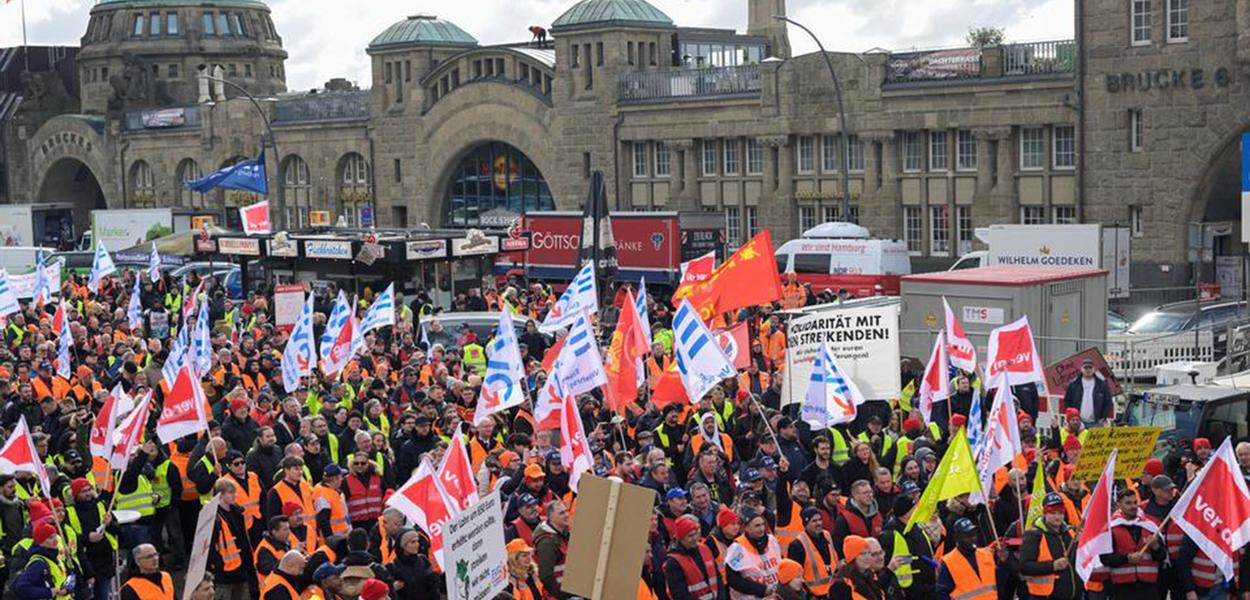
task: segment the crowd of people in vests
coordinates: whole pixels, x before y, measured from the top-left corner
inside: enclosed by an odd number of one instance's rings
[[[106,600],[117,588],[123,600],[172,600],[191,553],[198,512],[216,497],[205,576],[192,591],[194,600],[435,599],[448,596],[429,535],[386,501],[423,460],[438,461],[457,435],[466,441],[479,492],[500,491],[505,508],[508,597],[525,600],[571,598],[561,587],[576,510],[558,432],[539,426],[529,403],[473,424],[489,343],[455,317],[458,311],[509,311],[530,319],[519,338],[531,400],[548,375],[541,365],[556,339],[536,329],[557,296],[549,287],[514,279],[498,293],[469,291],[440,308],[421,290],[410,300],[396,294],[397,323],[369,333],[364,350],[334,379],[313,373],[288,395],[279,364],[288,333],[274,324],[274,305],[264,293],[233,303],[213,279],[149,281],[145,272],[126,271],[105,279],[95,294],[71,277],[51,304],[28,303],[7,319],[0,351],[0,425],[9,433],[24,417],[51,477],[52,498],[45,498],[31,473],[0,476],[0,541],[6,597]],[[922,422],[911,398],[917,374],[907,369],[898,399],[863,404],[855,422],[815,431],[782,401],[786,308],[838,300],[833,293],[814,294],[791,279],[778,303],[739,310],[726,318],[750,326],[750,365],[693,403],[653,405],[646,390],[674,363],[670,298],[657,293],[646,298],[654,343],[642,366],[645,381],[636,400],[616,412],[596,393],[576,399],[594,458],[593,473],[655,490],[648,546],[636,592],[612,596],[670,600],[833,599],[979,600],[1021,598],[1220,598],[1250,595],[1250,576],[1226,583],[1208,558],[1163,516],[1212,451],[1201,438],[1117,487],[1112,551],[1089,582],[1076,576],[1073,552],[1092,484],[1073,475],[1090,427],[1109,426],[1114,408],[1088,363],[1064,396],[1061,423],[1039,429],[1035,388],[1015,389],[1023,450],[981,502],[964,494],[945,501],[931,517],[907,527],[936,467],[984,398],[979,382],[959,373],[950,399],[933,405],[931,422]],[[114,473],[86,444],[100,408],[116,386],[159,407],[171,384],[160,371],[191,295],[208,304],[214,326],[212,365],[201,383],[213,414],[209,432],[164,445],[150,434],[122,472]],[[59,376],[53,314],[66,310],[76,343],[70,377]],[[337,291],[333,284],[315,292],[316,336],[324,327]],[[619,311],[620,298],[599,310],[597,328],[605,348]],[[139,276],[144,324],[132,330],[125,315]],[[1236,457],[1250,473],[1250,444],[1241,444]],[[367,292],[356,307],[363,314],[373,297]],[[170,328],[153,334],[154,320]]]

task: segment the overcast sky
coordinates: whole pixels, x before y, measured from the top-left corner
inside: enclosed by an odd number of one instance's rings
[[[390,24],[412,14],[431,13],[453,21],[485,44],[528,40],[527,26],[534,24],[547,26],[576,0],[462,0],[455,2],[428,0],[269,0],[274,20],[290,56],[287,63],[288,84],[292,90],[319,87],[330,78],[339,76],[358,81],[368,81],[368,64],[364,50],[371,38]],[[875,48],[898,50],[958,45],[970,26],[1004,27],[1011,42],[1070,38],[1073,34],[1073,1],[1062,0],[788,0],[789,15],[813,29],[828,49],[859,52]],[[26,0],[28,42],[40,45],[78,45],[94,0]],[[747,0],[649,0],[679,25],[745,29]],[[0,47],[22,44],[20,0],[0,1]],[[791,41],[796,53],[812,52],[816,46],[801,32],[791,29]]]

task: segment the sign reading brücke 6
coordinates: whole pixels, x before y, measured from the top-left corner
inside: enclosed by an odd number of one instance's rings
[[[1219,67],[1210,72],[1202,68],[1195,67],[1178,69],[1164,68],[1133,73],[1110,73],[1105,75],[1105,85],[1108,92],[1112,93],[1136,91],[1141,92],[1154,90],[1183,89],[1201,90],[1212,84],[1215,88],[1227,88],[1231,80],[1231,75],[1227,67]]]

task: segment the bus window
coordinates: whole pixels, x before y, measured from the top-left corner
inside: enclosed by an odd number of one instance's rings
[[[794,254],[794,272],[802,274],[817,274],[826,275],[830,274],[830,267],[832,256],[829,254]]]
[[[788,254],[777,254],[776,257],[777,265],[779,273],[785,273],[789,271],[789,266],[788,266],[790,255]]]

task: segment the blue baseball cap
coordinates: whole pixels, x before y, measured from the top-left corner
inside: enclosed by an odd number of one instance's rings
[[[343,475],[344,472],[341,466],[335,463],[331,463],[324,468],[323,475],[325,477],[332,477],[339,476]]]
[[[529,493],[522,493],[518,498],[518,506],[522,507],[538,505],[539,503],[538,499]]]
[[[331,562],[326,562],[318,567],[313,574],[313,578],[314,582],[319,584],[329,577],[342,575],[346,567],[335,564]]]
[[[918,494],[922,492],[917,483],[909,479],[905,479],[900,485],[901,493],[903,495]]]
[[[777,467],[777,465],[773,458],[769,456],[762,456],[759,462],[759,468],[764,469],[771,469],[775,470]]]
[[[744,472],[742,478],[744,482],[751,482],[756,481],[762,478],[762,476],[757,468],[747,468]]]
[[[684,488],[676,487],[669,490],[668,491],[665,496],[665,500],[669,501],[680,498],[687,498],[688,494]]]

